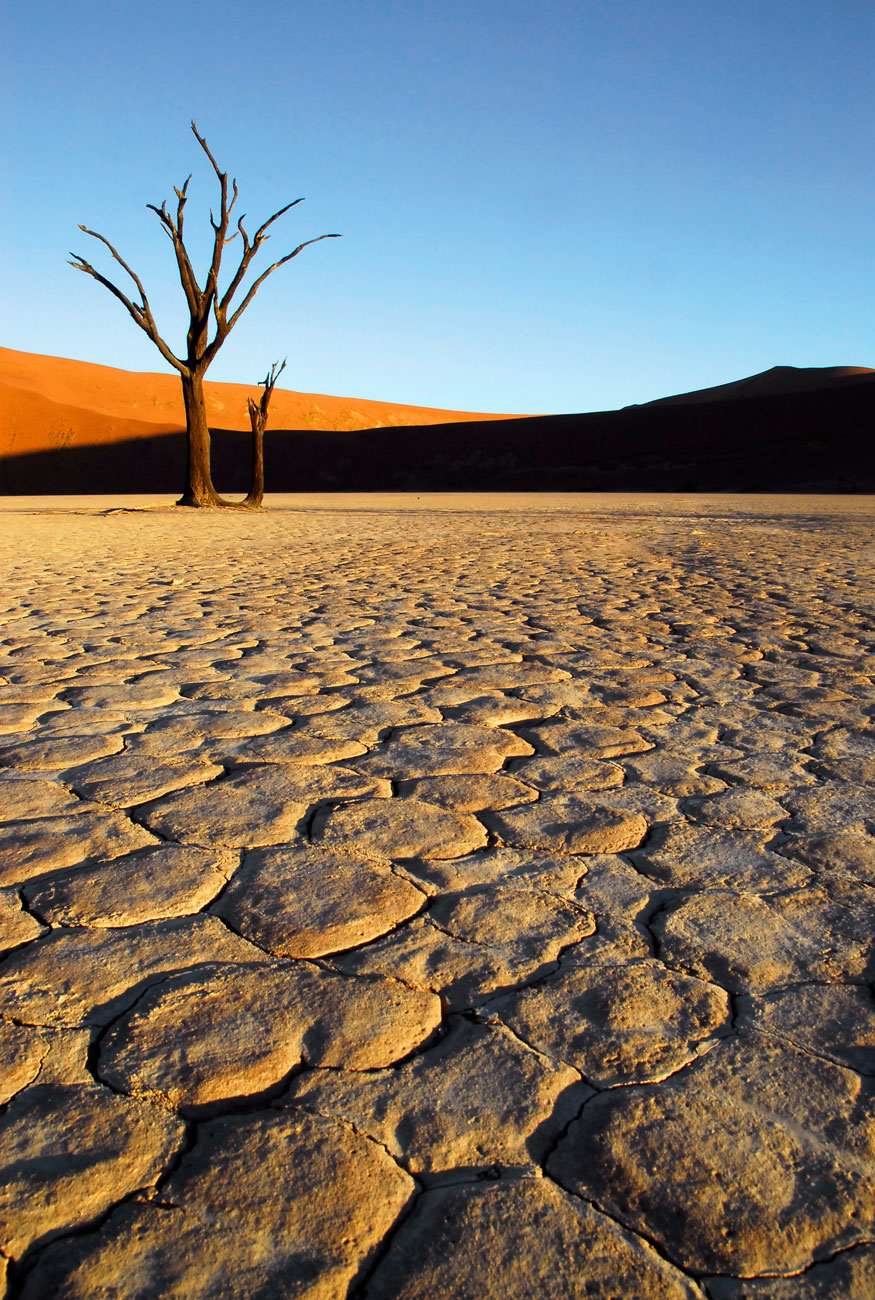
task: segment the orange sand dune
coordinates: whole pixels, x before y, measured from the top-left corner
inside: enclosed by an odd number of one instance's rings
[[[71,446],[87,446],[178,431],[185,425],[180,380],[173,374],[131,372],[73,360],[38,355],[0,348],[0,454],[15,454]],[[438,424],[513,417],[408,406],[402,404],[298,392],[277,388],[272,399],[269,422],[273,428],[348,431],[379,427]],[[206,381],[207,416],[212,427],[248,431],[247,397],[260,394],[259,386]]]

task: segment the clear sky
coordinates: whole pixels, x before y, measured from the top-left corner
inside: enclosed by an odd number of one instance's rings
[[[64,264],[71,249],[108,271],[112,265],[76,223],[103,232],[141,275],[168,343],[181,351],[185,326],[171,248],[145,203],[160,202],[193,171],[186,217],[195,253],[203,257],[216,181],[188,128],[194,116],[221,165],[235,175],[252,226],[291,198],[307,198],[278,224],[263,264],[309,237],[338,230],[343,236],[308,249],[265,284],[209,372],[211,378],[255,383],[274,358],[288,356],[284,387],[468,410],[533,413],[606,409],[734,379],[777,365],[875,365],[873,0],[327,0],[296,2],[45,0],[7,5],[3,22],[2,345],[140,370],[168,369],[156,350],[103,288]]]

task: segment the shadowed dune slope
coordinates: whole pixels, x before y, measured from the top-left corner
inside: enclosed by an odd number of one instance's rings
[[[790,366],[775,366],[764,372],[733,382],[658,399],[645,405],[686,404],[717,401],[725,399],[808,392],[835,386],[844,386],[843,381],[849,380],[867,382],[875,373],[871,368],[848,366],[802,368]]]
[[[387,417],[368,429],[340,421],[331,429],[286,419],[284,400],[303,402],[304,395],[277,391],[264,447],[267,491],[734,491],[875,492],[875,372],[851,367],[800,370],[780,367],[736,384],[617,411],[552,416],[490,417],[360,402],[354,407],[364,418],[372,409]],[[150,413],[147,402],[179,387],[172,376],[132,375],[102,367],[53,361],[51,373],[68,375],[67,386],[54,388],[58,438],[31,447],[4,432],[5,455],[0,463],[0,493],[177,493],[182,489],[185,464],[185,434],[158,403]],[[245,492],[249,486],[250,440],[239,412],[245,411],[246,386],[215,385],[220,401],[239,391],[232,422],[212,407],[214,480],[222,493]],[[26,412],[28,401],[49,410],[46,396],[21,384],[9,408]],[[74,424],[71,412],[84,413],[84,372],[95,372],[87,425]],[[119,384],[141,380],[141,389],[126,388],[129,406],[119,414]],[[0,358],[18,358],[35,373],[44,359],[6,352]],[[398,413],[421,417],[417,423],[402,423]],[[313,398],[327,407],[345,399]],[[159,379],[167,388],[148,386]]]

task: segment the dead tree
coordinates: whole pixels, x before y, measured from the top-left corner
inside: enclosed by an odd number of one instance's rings
[[[190,317],[184,356],[177,356],[160,335],[141,280],[106,238],[81,224],[80,230],[101,242],[134,283],[140,302],[134,301],[80,255],[71,253],[71,266],[90,275],[114,295],[181,377],[187,429],[187,465],[185,490],[178,504],[189,506],[230,505],[219,497],[212,483],[210,461],[210,434],[207,422],[203,383],[207,369],[262,283],[274,272],[311,244],[339,235],[327,234],[303,242],[265,270],[243,290],[244,280],[273,223],[301,201],[300,197],[284,206],[261,224],[250,239],[243,225],[245,214],[238,217],[233,235],[228,234],[238,196],[237,181],[232,179],[229,192],[228,173],[222,172],[193,120],[190,127],[212,166],[220,185],[219,219],[210,214],[213,237],[212,257],[202,288],[198,281],[183,239],[184,212],[191,175],[180,188],[173,187],[177,198],[175,218],[164,201],[160,208],[148,203],[173,245],[177,266]],[[219,279],[224,248],[239,236],[243,247],[239,262],[224,290],[220,290]],[[242,299],[232,308],[233,298],[242,291]]]
[[[263,382],[263,392],[258,403],[251,396],[248,400],[248,408],[252,432],[252,479],[250,491],[242,504],[249,508],[260,508],[263,500],[264,486],[263,438],[267,423],[269,405],[277,379],[286,366],[286,358],[281,365],[274,361]]]

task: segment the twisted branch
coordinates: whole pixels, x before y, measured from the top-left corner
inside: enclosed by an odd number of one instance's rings
[[[115,284],[95,269],[83,256],[71,252],[69,266],[90,275],[112,293],[123,305],[137,324],[153,342],[167,361],[182,374],[188,374],[188,367],[176,357],[159,333],[142,283],[137,275],[108,240],[100,234],[80,224],[80,229],[106,246],[114,259],[132,279],[140,295],[141,302],[137,305]]]
[[[177,209],[177,218],[175,224],[167,209],[166,200],[162,202],[160,210],[155,204],[146,204],[147,208],[155,212],[165,232],[173,244],[180,278],[190,313],[194,315],[200,311],[199,291],[196,276],[188,254],[183,242],[183,231],[184,209],[187,198],[187,191],[191,176],[190,174],[181,189],[174,187],[178,200]]]
[[[261,244],[270,237],[265,232],[276,219],[301,202],[304,198],[298,198],[281,209],[267,220],[257,231],[251,242],[242,224],[245,214],[238,219],[237,232],[242,236],[243,252],[239,265],[227,289],[221,299],[217,301],[216,322],[224,321],[230,302],[243,280],[251,262]]]
[[[305,248],[310,245],[325,239],[342,237],[338,234],[326,234],[300,244],[291,252],[266,269],[251,285],[242,301],[228,320],[221,337],[223,340],[252,300],[261,284],[278,268],[294,258]],[[219,337],[214,342],[214,348],[219,346]]]

